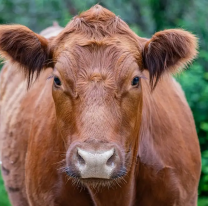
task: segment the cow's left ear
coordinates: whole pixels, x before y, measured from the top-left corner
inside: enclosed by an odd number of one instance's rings
[[[171,29],[155,33],[151,39],[147,41],[144,47],[143,52],[143,59],[144,69],[148,69],[150,76],[150,83],[152,88],[155,87],[161,75],[166,72],[176,73],[180,69],[184,67],[192,61],[196,57],[198,44],[197,43],[197,38],[192,34],[186,31],[179,29]]]

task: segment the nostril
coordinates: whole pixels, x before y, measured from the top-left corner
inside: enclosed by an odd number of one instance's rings
[[[77,153],[77,157],[78,161],[81,165],[85,165],[85,161],[82,156],[78,153],[78,150]]]
[[[114,152],[111,156],[107,161],[106,164],[109,166],[114,167],[115,163],[116,155],[115,150]]]

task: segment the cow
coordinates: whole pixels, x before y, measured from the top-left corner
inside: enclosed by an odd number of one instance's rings
[[[171,75],[180,71],[189,64],[197,56],[197,38],[191,33],[181,29],[170,29],[157,32],[150,39],[139,37],[131,30],[127,24],[113,13],[99,5],[95,5],[90,9],[74,17],[58,35],[46,38],[21,25],[0,25],[0,54],[6,61],[0,75],[0,107],[2,174],[12,206],[153,206],[197,206],[197,191],[201,170],[200,149],[193,116],[180,86]]]

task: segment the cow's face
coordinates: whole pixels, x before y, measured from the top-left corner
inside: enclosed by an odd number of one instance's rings
[[[64,138],[67,145],[66,164],[65,170],[71,176],[82,178],[83,181],[94,178],[105,179],[117,179],[127,174],[131,167],[132,163],[136,161],[135,156],[136,158],[139,128],[141,120],[142,98],[141,78],[144,76],[141,71],[141,65],[138,64],[138,60],[141,55],[135,46],[135,53],[126,46],[131,43],[124,39],[121,43],[118,37],[115,44],[111,37],[105,40],[89,42],[86,38],[82,46],[77,39],[73,38],[73,43],[68,38],[64,42],[65,47],[60,53],[56,54],[57,63],[55,65],[53,74],[54,78],[53,89],[53,96],[56,107],[57,121],[58,128]],[[84,39],[84,35],[83,37],[78,39]]]
[[[40,74],[41,70],[49,66],[54,67],[52,93],[56,110],[57,125],[60,141],[64,140],[66,148],[65,171],[70,177],[78,179],[86,183],[107,183],[127,177],[135,164],[139,143],[139,133],[141,122],[142,104],[146,104],[142,100],[142,88],[141,79],[144,78],[142,72],[145,68],[149,73],[150,84],[152,88],[163,73],[175,72],[179,66],[183,66],[190,62],[196,55],[196,38],[188,32],[181,30],[167,30],[157,33],[149,40],[143,39],[135,35],[124,22],[109,11],[100,6],[96,6],[76,17],[56,38],[48,40],[25,27],[16,25],[0,27],[0,52],[3,57],[19,63],[30,81],[33,74]]]

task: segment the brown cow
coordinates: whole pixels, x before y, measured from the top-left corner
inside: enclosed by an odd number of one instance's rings
[[[1,96],[1,120],[2,170],[5,183],[12,205],[19,206],[86,206],[90,205],[103,206],[197,206],[197,190],[201,166],[199,145],[192,114],[179,84],[169,75],[191,62],[196,55],[197,42],[195,36],[186,31],[179,29],[166,30],[157,33],[150,39],[138,37],[122,20],[103,7],[96,5],[89,10],[75,17],[58,36],[48,39],[36,34],[24,26],[16,25],[0,26],[0,50],[2,57],[9,60],[1,72],[0,88]],[[20,70],[27,76],[26,80]]]

